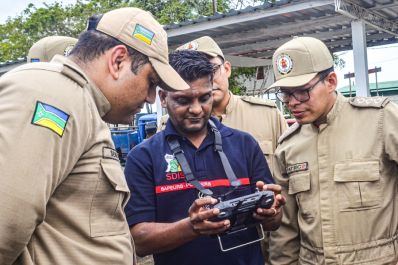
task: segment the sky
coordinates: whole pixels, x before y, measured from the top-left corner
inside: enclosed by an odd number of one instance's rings
[[[54,0],[4,0],[0,0],[0,23],[4,23],[8,17],[15,17],[15,16],[20,14],[29,4],[30,3],[34,4],[37,7],[44,7],[43,2],[50,3],[56,2]],[[72,4],[76,2],[76,0],[58,0],[57,2],[59,2],[65,5],[70,4]]]
[[[378,73],[378,81],[381,82],[385,81],[398,80],[397,74],[398,60],[398,43],[396,44],[368,48],[368,64],[369,68],[380,67],[382,68],[380,73]],[[19,14],[31,3],[38,7],[43,7],[43,2],[50,3],[55,2],[55,0],[0,0],[0,23],[4,23],[8,17],[13,17]],[[338,52],[337,54],[347,63],[343,69],[336,69],[339,81],[338,88],[348,85],[348,79],[344,79],[344,74],[350,72],[354,72],[353,54],[352,51]],[[75,3],[77,0],[57,0],[65,5]],[[375,74],[370,74],[369,79],[369,83],[375,82]]]
[[[378,82],[398,80],[398,74],[397,70],[398,66],[398,43],[394,44],[386,45],[383,46],[369,47],[367,52],[368,58],[368,67],[369,69],[377,67],[381,67],[381,71],[377,75]],[[350,73],[354,72],[354,67],[353,54],[352,50],[350,51],[335,53],[347,63],[343,69],[336,69],[338,77],[338,88],[349,85],[349,80],[344,78],[344,74]],[[375,83],[375,74],[369,74],[369,83]]]

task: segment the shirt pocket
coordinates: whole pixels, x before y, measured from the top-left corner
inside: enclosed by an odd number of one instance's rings
[[[274,163],[274,156],[273,158],[274,151],[272,141],[268,140],[260,140],[258,143],[266,159],[268,166],[271,170],[273,173]]]
[[[296,202],[299,207],[302,216],[306,219],[313,218],[313,215],[311,211],[314,207],[311,203],[309,194],[311,187],[310,172],[303,172],[291,175],[290,175],[289,179],[288,194],[295,196]]]
[[[91,237],[95,237],[115,235],[126,233],[128,231],[127,224],[124,213],[124,207],[129,197],[129,190],[122,170],[118,161],[107,159],[102,159],[100,172],[92,202],[90,212],[90,233]]]
[[[336,186],[337,197],[339,202],[340,211],[352,211],[380,207],[381,197],[381,188],[379,166],[379,161],[375,160],[373,161],[364,161],[337,163],[334,167],[334,179]]]
[[[272,141],[266,140],[260,140],[259,143],[259,145],[263,153],[263,154],[268,156],[273,154],[274,152],[273,153],[273,148]]]

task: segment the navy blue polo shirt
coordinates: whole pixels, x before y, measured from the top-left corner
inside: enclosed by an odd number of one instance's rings
[[[210,131],[198,149],[187,139],[178,135],[169,118],[165,130],[156,134],[130,151],[127,160],[125,170],[126,179],[132,194],[125,210],[129,226],[144,222],[150,222],[171,223],[187,217],[189,208],[200,192],[192,186],[186,183],[184,175],[177,161],[172,154],[166,139],[170,135],[174,136],[178,139],[194,175],[205,187],[211,189],[215,195],[225,194],[232,189],[226,175],[219,156],[214,149],[214,134]],[[241,180],[242,185],[224,199],[230,199],[255,192],[255,183],[260,180],[266,183],[274,183],[266,161],[258,144],[254,138],[248,134],[225,126],[216,119],[212,119],[221,133],[223,144],[223,149],[237,178]],[[259,242],[227,252],[221,251],[216,237],[200,237],[173,250],[159,254],[154,255],[155,265],[162,265],[170,264],[177,265],[204,265],[262,265],[264,261]],[[256,229],[252,228],[223,239],[227,245],[231,246],[239,242],[245,242],[258,236]]]

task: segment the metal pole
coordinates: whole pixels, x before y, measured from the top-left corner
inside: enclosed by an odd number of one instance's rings
[[[356,96],[370,96],[369,86],[368,67],[367,53],[366,40],[366,31],[365,24],[363,20],[355,20],[351,22],[354,60],[355,78]]]
[[[377,96],[379,96],[378,81],[377,74],[377,70],[375,65],[375,75],[376,89]]]
[[[351,80],[351,76],[349,79],[349,96],[351,99],[352,95],[352,91]]]

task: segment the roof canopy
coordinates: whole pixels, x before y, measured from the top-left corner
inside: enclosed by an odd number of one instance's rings
[[[281,0],[274,3],[253,7],[248,7],[242,10],[234,10],[225,14],[219,14],[209,17],[202,17],[196,20],[179,23],[165,26],[169,37],[169,45],[173,48],[193,39],[206,35],[211,36],[220,45],[225,55],[236,56],[241,56],[253,58],[270,59],[274,51],[281,45],[295,36],[311,36],[323,40],[332,52],[352,49],[352,40],[351,21],[355,19],[363,19],[366,24],[366,42],[368,47],[398,42],[398,1],[394,0]],[[263,65],[267,65],[270,61],[263,61]],[[258,59],[255,65],[259,64]]]

